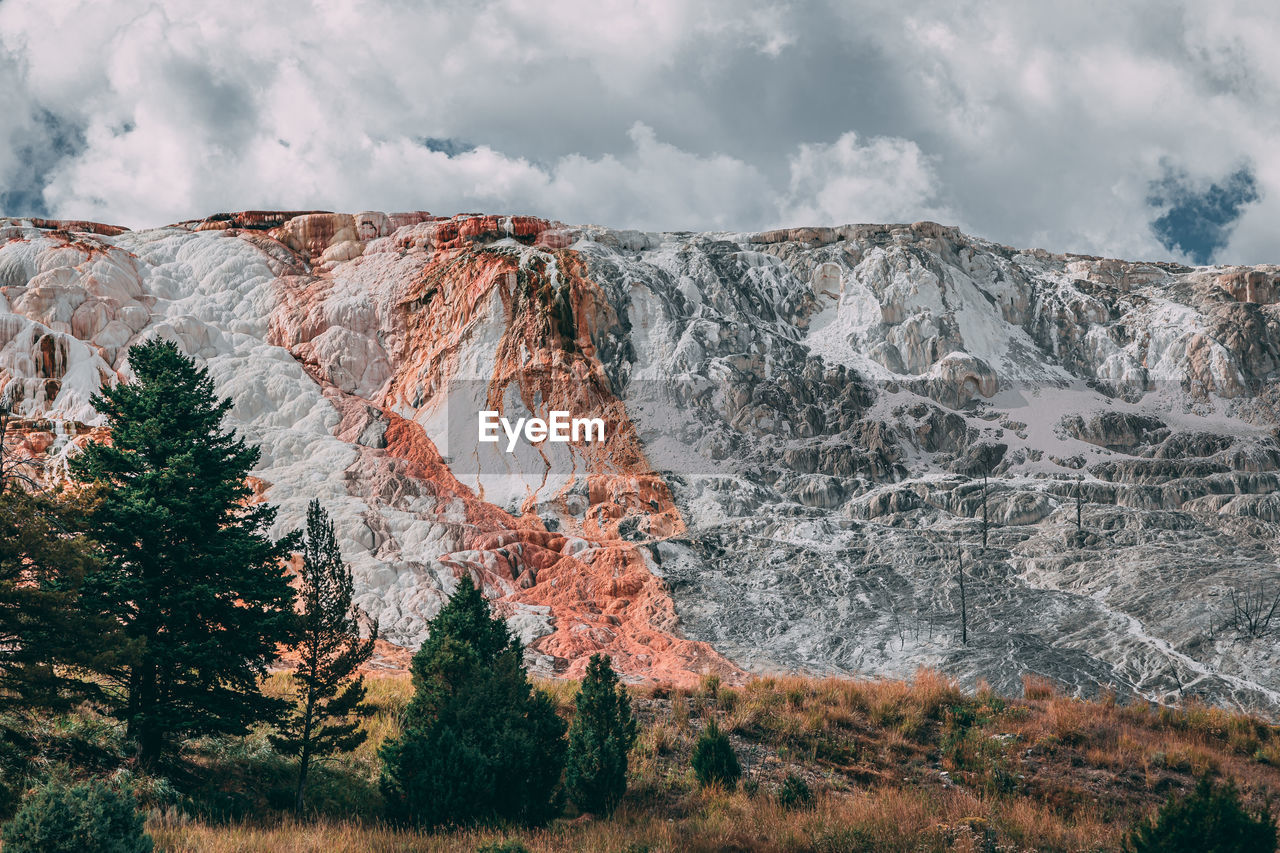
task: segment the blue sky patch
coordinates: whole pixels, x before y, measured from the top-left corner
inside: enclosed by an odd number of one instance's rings
[[[451,158],[463,153],[474,150],[476,146],[462,140],[451,138],[443,138],[428,137],[417,140],[430,151],[442,153]]]
[[[65,160],[75,157],[87,147],[83,129],[75,124],[64,120],[50,111],[41,109],[34,115],[34,126],[20,136],[20,141],[15,150],[17,169],[0,179],[0,215],[27,217],[44,217],[52,215],[44,200],[43,192],[53,173]]]
[[[1154,234],[1168,250],[1185,252],[1197,264],[1209,264],[1219,250],[1226,246],[1234,225],[1240,217],[1244,206],[1258,200],[1260,196],[1255,177],[1250,167],[1242,167],[1220,182],[1211,183],[1206,189],[1196,185],[1184,171],[1166,165],[1163,176],[1151,184],[1147,204],[1165,211],[1150,223]]]

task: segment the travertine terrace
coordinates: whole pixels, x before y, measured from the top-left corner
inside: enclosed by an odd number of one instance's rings
[[[622,232],[516,216],[244,211],[140,232],[83,222],[0,220],[0,382],[21,416],[26,446],[53,477],[97,423],[88,399],[100,385],[127,379],[129,344],[160,334],[202,361],[234,404],[233,425],[262,449],[257,492],[281,507],[280,531],[300,525],[312,496],[333,513],[363,606],[380,620],[387,639],[412,648],[460,573],[471,572],[530,645],[530,664],[545,673],[578,675],[591,651],[607,650],[630,678],[688,682],[711,670],[731,680],[747,670],[908,675],[922,664],[1012,688],[1030,671],[1090,693],[1103,685],[1161,700],[1196,695],[1224,704],[1280,709],[1275,641],[1234,629],[1230,593],[1279,587],[1275,373],[1280,364],[1279,268],[1189,268],[1009,249],[930,223],[707,234]],[[600,444],[530,446],[515,454],[473,441],[478,409],[534,416],[558,409],[607,420],[609,440]],[[961,646],[955,576],[961,556],[969,571],[969,645]],[[988,543],[982,546],[982,473],[987,473]]]

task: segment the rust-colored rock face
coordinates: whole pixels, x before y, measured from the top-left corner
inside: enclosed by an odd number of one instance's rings
[[[245,211],[184,223],[154,255],[134,255],[98,240],[125,232],[87,223],[14,222],[1,264],[11,282],[0,293],[16,314],[0,316],[0,345],[13,344],[3,385],[26,415],[10,435],[10,450],[42,463],[64,458],[80,443],[98,437],[87,395],[101,384],[128,378],[127,346],[142,333],[170,336],[226,380],[254,373],[262,380],[226,390],[247,422],[267,418],[286,433],[290,450],[264,445],[270,458],[296,456],[300,442],[341,459],[325,499],[340,526],[367,610],[384,617],[384,634],[396,643],[379,646],[378,666],[403,665],[429,616],[440,606],[455,577],[471,574],[525,638],[536,667],[548,674],[581,675],[589,656],[603,650],[629,678],[691,683],[708,671],[733,680],[742,672],[704,644],[680,637],[674,605],[664,583],[648,568],[651,544],[685,530],[669,488],[650,468],[624,405],[615,395],[595,352],[594,336],[617,329],[619,319],[575,252],[573,231],[538,218],[514,216]],[[578,444],[538,472],[504,470],[505,461],[463,483],[428,431],[457,388],[465,392],[452,404],[483,406],[505,413],[562,410],[605,421],[607,441]],[[258,471],[251,480],[256,499],[282,503],[282,518],[307,494],[299,479],[312,459]],[[218,362],[229,355],[223,330],[234,328],[285,354],[291,363],[222,372]],[[563,523],[545,521],[538,508],[558,505]],[[387,587],[397,590],[392,619],[385,618]],[[150,276],[163,283],[153,293],[144,282]]]
[[[1280,277],[1280,271],[1273,272],[1259,269],[1244,269],[1222,274],[1216,278],[1217,285],[1232,296],[1236,301],[1245,303],[1274,304],[1280,291],[1277,282]]]
[[[324,269],[276,279],[279,300],[271,318],[271,342],[289,348],[344,416],[335,431],[357,440],[372,416],[382,423],[376,448],[364,450],[350,472],[363,489],[386,490],[390,503],[406,488],[427,496],[456,529],[452,549],[435,555],[453,574],[471,573],[504,608],[545,614],[550,631],[534,638],[530,648],[559,673],[580,677],[591,654],[605,651],[628,676],[690,683],[709,670],[732,679],[740,672],[706,645],[680,638],[672,599],[646,565],[646,544],[623,540],[618,527],[626,519],[650,541],[678,534],[684,527],[667,486],[649,468],[634,429],[594,353],[593,334],[617,325],[618,319],[566,239],[540,240],[550,224],[530,217],[467,216],[423,221],[397,231],[391,246],[362,260],[376,267],[392,252],[413,257],[411,276],[403,273],[364,310],[351,314],[350,293]],[[445,401],[454,382],[482,387],[484,405],[503,413],[512,399],[526,412],[564,411],[605,420],[607,441],[572,449],[580,471],[551,494],[530,495],[517,507],[500,508],[458,480],[416,418]],[[316,213],[296,218],[271,232],[274,239],[309,257],[327,256],[333,245],[386,233],[386,223]],[[565,503],[574,484],[587,500],[566,526],[550,531],[535,511],[540,500]],[[364,351],[354,335],[386,342],[357,368],[331,358],[326,341],[340,335],[340,356]],[[509,239],[512,249],[498,252],[481,244]],[[486,357],[484,369],[476,369],[476,355]]]
[[[120,235],[130,229],[119,226],[82,220],[55,220],[39,218],[22,219],[10,218],[0,218],[0,227],[8,226],[21,227],[24,223],[28,223],[35,228],[66,233],[73,232],[79,232],[95,234],[109,237]]]

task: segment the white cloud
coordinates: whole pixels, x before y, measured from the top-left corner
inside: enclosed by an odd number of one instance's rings
[[[626,227],[747,229],[782,224],[934,218],[1010,244],[1128,256],[1169,257],[1150,230],[1149,184],[1168,162],[1202,183],[1251,165],[1262,200],[1245,209],[1223,258],[1242,261],[1278,260],[1268,235],[1280,194],[1280,159],[1273,142],[1280,125],[1280,15],[1267,5],[1197,1],[1103,5],[930,2],[906,12],[887,0],[832,2],[571,0],[553,5],[519,0],[266,4],[237,0],[196,7],[177,1],[112,3],[3,0],[0,11],[0,198],[30,198],[30,188],[43,184],[45,205],[57,214],[145,225],[251,206],[518,211]],[[467,140],[479,147],[452,158],[418,144],[426,137]],[[34,161],[24,147],[50,137],[57,126],[68,144]]]
[[[933,219],[954,224],[958,215],[937,201],[940,183],[933,164],[914,142],[905,139],[880,137],[862,143],[855,132],[848,132],[831,144],[803,144],[790,163],[790,181],[781,219],[789,223],[824,224],[895,222]]]
[[[633,3],[559,5],[554,11],[531,3],[441,4],[428,16],[388,3],[314,9],[309,5],[218,4],[193,15],[186,4],[136,4],[132,15],[91,3],[50,16],[41,5],[17,1],[0,7],[4,43],[27,67],[18,87],[86,128],[87,147],[51,174],[44,199],[59,216],[109,219],[133,225],[153,224],[229,208],[257,206],[360,208],[525,209],[565,218],[654,227],[726,225],[737,217],[760,219],[768,190],[754,167],[730,157],[689,153],[658,141],[652,129],[630,120],[602,132],[625,135],[626,149],[585,157],[569,138],[561,154],[547,164],[485,146],[452,158],[417,144],[428,135],[484,139],[483,118],[515,93],[547,107],[534,121],[554,126],[565,107],[588,114],[601,92],[642,94],[679,44],[704,36],[731,40],[749,50],[776,51],[783,42],[775,17],[766,15],[728,25],[730,4]],[[536,68],[581,63],[583,85],[539,88]]]
[[[772,213],[773,201],[769,184],[757,170],[742,161],[724,155],[699,157],[657,140],[652,129],[638,122],[628,131],[634,150],[621,158],[609,156],[596,160],[575,156],[566,157],[556,165],[547,201],[549,209],[565,211],[556,217],[569,221],[626,222],[630,227],[673,230],[707,229],[726,230],[761,222]]]

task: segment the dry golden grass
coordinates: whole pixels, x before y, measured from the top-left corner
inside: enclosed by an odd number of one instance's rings
[[[1052,680],[1033,674],[1025,674],[1023,678],[1024,698],[1028,700],[1045,700],[1052,699],[1056,693],[1056,685]]]
[[[147,825],[159,848],[174,853],[308,853],[324,851],[475,851],[478,847],[515,837],[531,851],[673,851],[751,850],[802,853],[810,851],[918,851],[987,850],[998,837],[1017,844],[1017,849],[1080,850],[1103,848],[1117,837],[1114,828],[1090,820],[1063,821],[1047,809],[1027,801],[989,802],[957,789],[921,792],[890,788],[876,788],[848,793],[820,795],[810,809],[788,811],[767,796],[711,790],[690,795],[689,816],[670,821],[657,814],[636,813],[625,807],[610,820],[563,821],[547,829],[512,831],[470,830],[424,833],[347,822],[317,821],[302,823],[287,820],[267,825],[216,826],[154,817]]]
[[[1173,709],[1118,703],[1113,695],[1092,703],[1064,697],[1052,683],[1029,676],[1021,699],[1001,697],[984,686],[968,694],[949,678],[922,670],[911,682],[765,677],[733,689],[709,678],[692,691],[659,686],[631,690],[642,730],[632,757],[630,790],[618,812],[607,821],[569,816],[544,829],[511,831],[471,830],[422,834],[382,826],[374,816],[364,822],[321,819],[303,825],[267,815],[223,825],[158,813],[149,824],[160,849],[178,851],[466,851],[513,836],[532,851],[673,851],[754,850],[784,853],[857,850],[1114,850],[1128,826],[1203,773],[1234,778],[1254,807],[1280,792],[1280,729],[1261,719],[1202,706]],[[728,733],[744,765],[744,786],[733,792],[697,789],[687,762],[698,732],[714,716]],[[348,762],[349,771],[371,782],[377,775],[377,746],[396,731],[412,690],[406,676],[368,678],[369,698],[378,710],[367,722],[370,739]],[[774,795],[788,774],[802,777],[815,794],[811,808],[787,810]],[[571,715],[576,684],[542,682],[564,714]],[[288,691],[288,675],[275,675],[270,689]]]
[[[363,727],[368,733],[369,737],[355,752],[352,757],[355,762],[371,770],[376,770],[378,762],[377,749],[384,740],[400,731],[402,715],[412,695],[412,689],[409,674],[401,672],[390,672],[383,675],[365,676],[366,702],[374,708],[373,714],[364,720]],[[269,695],[286,697],[292,695],[295,688],[293,675],[289,672],[275,672],[264,681],[263,691]]]

